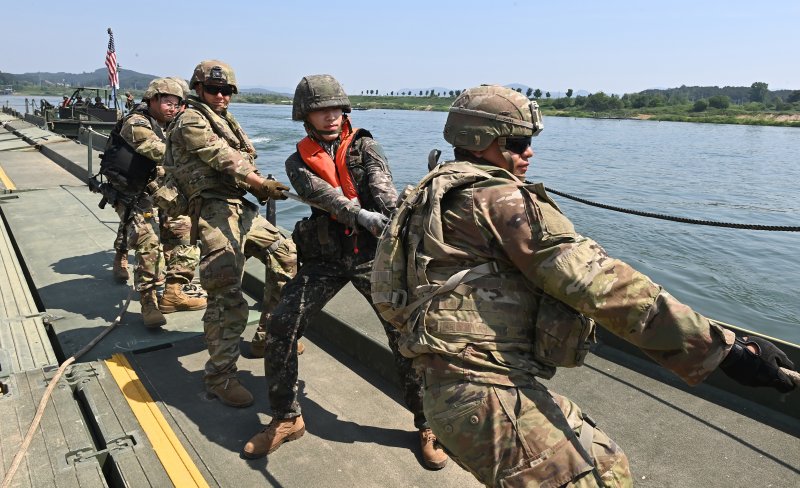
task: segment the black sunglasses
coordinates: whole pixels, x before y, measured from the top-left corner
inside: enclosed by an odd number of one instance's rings
[[[506,138],[505,149],[516,154],[521,154],[525,152],[527,148],[531,146],[532,138],[530,137],[510,137]]]
[[[220,93],[224,96],[229,96],[233,94],[233,86],[229,85],[224,85],[220,86],[214,85],[205,85],[204,83],[203,87],[205,92],[211,95],[215,96]]]

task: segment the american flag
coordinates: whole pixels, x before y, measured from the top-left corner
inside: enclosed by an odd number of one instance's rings
[[[119,87],[119,81],[117,69],[117,65],[113,34],[111,29],[108,28],[109,39],[106,57],[105,60],[105,64],[108,70],[108,74],[109,84],[117,90]]]

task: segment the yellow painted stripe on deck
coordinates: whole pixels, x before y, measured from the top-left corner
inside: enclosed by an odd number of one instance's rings
[[[166,420],[128,361],[123,354],[114,354],[110,359],[105,361],[113,377],[119,386],[135,415],[142,427],[172,482],[177,487],[205,487],[209,486],[185,449],[176,436]]]
[[[0,180],[3,184],[6,189],[7,190],[12,191],[16,190],[15,184],[13,182],[7,175],[4,171],[1,165],[0,168]]]

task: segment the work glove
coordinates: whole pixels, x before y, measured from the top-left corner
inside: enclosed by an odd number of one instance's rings
[[[363,209],[360,209],[357,215],[357,222],[375,236],[378,237],[382,234],[383,230],[389,223],[389,218],[380,213]]]
[[[282,192],[291,190],[289,187],[275,180],[263,178],[262,179],[259,185],[253,185],[249,191],[262,203],[271,198],[277,200],[283,200],[288,197]]]
[[[778,368],[794,370],[795,366],[785,353],[772,343],[764,339],[744,336],[745,337],[736,337],[735,342],[729,353],[719,366],[727,375],[741,384],[754,387],[763,386],[772,387],[783,393],[793,390],[796,386],[793,380]],[[748,349],[747,345],[755,345],[759,352],[753,353]]]

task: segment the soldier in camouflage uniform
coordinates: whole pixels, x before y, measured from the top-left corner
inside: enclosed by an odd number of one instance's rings
[[[280,236],[278,230],[257,213],[257,207],[244,198],[248,191],[261,201],[286,198],[281,191],[289,188],[276,181],[262,177],[254,164],[256,153],[250,141],[234,117],[227,110],[232,95],[238,92],[234,71],[225,62],[210,60],[197,64],[189,84],[197,94],[187,98],[187,107],[170,126],[169,136],[170,156],[166,162],[167,177],[176,183],[178,190],[188,201],[188,211],[193,223],[193,231],[202,243],[203,255],[200,262],[200,282],[208,294],[208,307],[203,318],[206,342],[210,357],[205,366],[204,380],[208,394],[233,407],[246,407],[253,403],[252,394],[238,381],[236,363],[240,354],[239,347],[240,336],[247,323],[248,307],[242,292],[242,280],[245,257],[244,249],[247,234],[254,228],[264,228],[264,235]]]
[[[466,90],[452,103],[443,137],[455,147],[455,160],[439,165],[404,199],[382,241],[375,261],[373,299],[381,311],[403,329],[401,348],[424,377],[424,411],[435,433],[452,457],[486,486],[632,486],[632,479],[626,455],[571,400],[549,391],[536,378],[551,378],[557,368],[582,365],[596,322],[641,348],[654,360],[692,385],[701,382],[717,367],[744,384],[791,390],[795,385],[778,367],[794,368],[784,353],[761,338],[737,338],[731,331],[689,309],[648,278],[621,261],[611,258],[597,243],[577,233],[541,185],[522,182],[533,152],[529,143],[543,129],[537,105],[510,88],[483,86]],[[381,272],[392,271],[383,253],[393,241],[403,244],[407,261],[417,266],[399,275],[408,297],[387,292]]]
[[[119,268],[123,267],[122,252],[127,262],[127,250],[129,245],[135,250],[137,262],[134,274],[135,285],[141,296],[141,310],[145,327],[157,327],[166,323],[163,313],[187,310],[199,310],[206,307],[205,298],[188,296],[182,291],[182,286],[192,280],[199,258],[199,250],[194,246],[189,245],[190,222],[186,216],[161,220],[160,237],[154,229],[155,215],[152,198],[130,174],[125,177],[112,170],[104,173],[112,186],[119,192],[128,196],[131,203],[115,202],[114,206],[120,217],[120,227],[115,245],[117,253],[114,264],[114,275],[123,278]],[[165,125],[173,119],[184,96],[181,86],[171,80],[162,78],[153,80],[149,85],[139,106],[123,119],[119,133],[122,141],[116,143],[128,145],[141,159],[134,159],[134,165],[153,162],[156,170],[148,179],[156,180],[165,156]],[[162,283],[162,279],[166,280],[165,291],[159,303],[155,288]],[[123,265],[127,276],[127,263]],[[107,151],[108,155],[120,153]],[[166,270],[161,269],[166,261]]]
[[[248,442],[243,449],[244,455],[251,458],[262,457],[278,448],[283,442],[301,437],[305,429],[297,397],[298,366],[296,344],[311,319],[349,282],[369,300],[369,274],[377,238],[394,209],[397,196],[384,151],[367,130],[353,129],[345,112],[351,112],[350,101],[339,83],[330,75],[312,75],[301,79],[294,96],[292,120],[304,122],[308,136],[298,144],[298,150],[286,160],[286,170],[292,184],[300,196],[313,204],[311,217],[297,223],[293,235],[302,265],[296,277],[286,285],[278,305],[267,323],[267,348],[265,356],[265,370],[273,418],[271,423]],[[414,415],[415,426],[419,429],[423,460],[432,470],[444,467],[448,457],[434,443],[435,439],[426,423],[421,404],[420,383],[408,360],[398,353],[396,329],[383,323],[403,386],[406,404]]]

